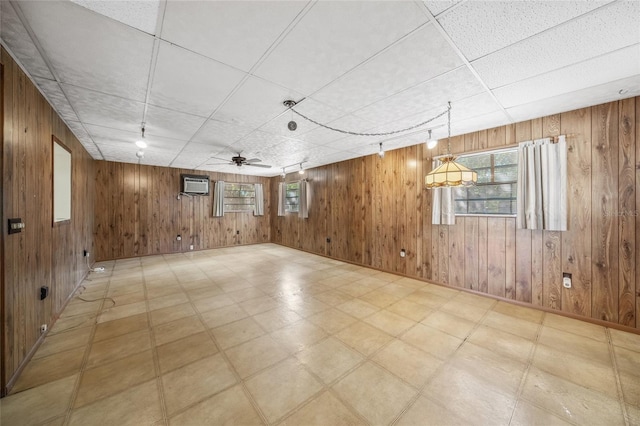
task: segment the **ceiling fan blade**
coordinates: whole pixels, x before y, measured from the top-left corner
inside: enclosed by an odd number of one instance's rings
[[[225,162],[223,163],[208,163],[204,164],[209,166],[212,165],[233,165],[236,163]]]
[[[246,166],[260,167],[263,168],[270,168],[273,166],[269,165],[259,164],[255,164],[245,163]]]
[[[251,159],[245,160],[245,163],[253,163],[262,162],[262,160],[257,158],[253,158]]]
[[[227,162],[229,162],[229,160],[225,158],[215,157],[216,156],[212,156],[208,158],[213,159],[215,159]]]

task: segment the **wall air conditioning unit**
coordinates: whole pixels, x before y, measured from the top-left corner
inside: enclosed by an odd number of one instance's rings
[[[193,175],[181,174],[181,192],[186,194],[195,195],[209,195],[209,187],[210,181],[208,176],[204,175]]]

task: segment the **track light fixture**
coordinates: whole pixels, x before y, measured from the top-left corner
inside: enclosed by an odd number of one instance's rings
[[[305,172],[302,166],[302,163],[300,163],[300,169],[298,173],[301,175],[303,175]]]
[[[433,149],[437,146],[438,142],[438,140],[432,138],[432,132],[430,128],[428,131],[428,139],[426,143],[428,149]]]
[[[142,149],[147,148],[147,144],[145,140],[145,134],[144,136],[145,130],[145,124],[143,121],[141,128],[141,137],[140,139],[136,141],[136,146]]]
[[[286,175],[285,168],[284,166],[282,169],[282,171],[281,175],[282,179],[285,179]]]
[[[385,151],[383,149],[383,145],[381,141],[379,144],[379,150],[378,155],[380,158],[384,158],[385,154]]]

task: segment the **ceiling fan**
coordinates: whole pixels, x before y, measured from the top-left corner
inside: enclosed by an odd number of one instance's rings
[[[247,159],[240,154],[242,153],[238,153],[237,156],[233,156],[230,162],[226,162],[228,160],[217,157],[211,157],[211,158],[219,160],[225,161],[225,163],[209,163],[206,165],[218,165],[222,164],[235,165],[238,167],[247,166],[259,167],[264,168],[271,168],[271,165],[261,164],[255,164],[261,162],[262,160],[257,158]]]

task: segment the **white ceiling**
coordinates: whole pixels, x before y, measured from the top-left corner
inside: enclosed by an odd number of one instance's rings
[[[142,0],[0,1],[1,5],[0,35],[3,46],[11,52],[94,158],[122,162],[138,162],[135,143],[144,121],[147,146],[142,164],[268,176],[278,175],[286,165],[293,172],[303,160],[307,168],[378,152],[378,142],[390,149],[422,143],[431,127],[436,138],[447,136],[443,117],[412,131],[385,137],[352,136],[332,131],[295,116],[299,129],[292,133],[286,128],[293,115],[281,104],[285,99],[304,100],[296,109],[317,121],[341,129],[362,132],[385,132],[412,126],[445,111],[447,102],[452,101],[452,134],[461,134],[640,94],[640,2],[633,0],[603,1],[219,1]],[[239,152],[247,158],[259,157],[272,169],[208,164],[221,162],[210,157],[229,158]]]

